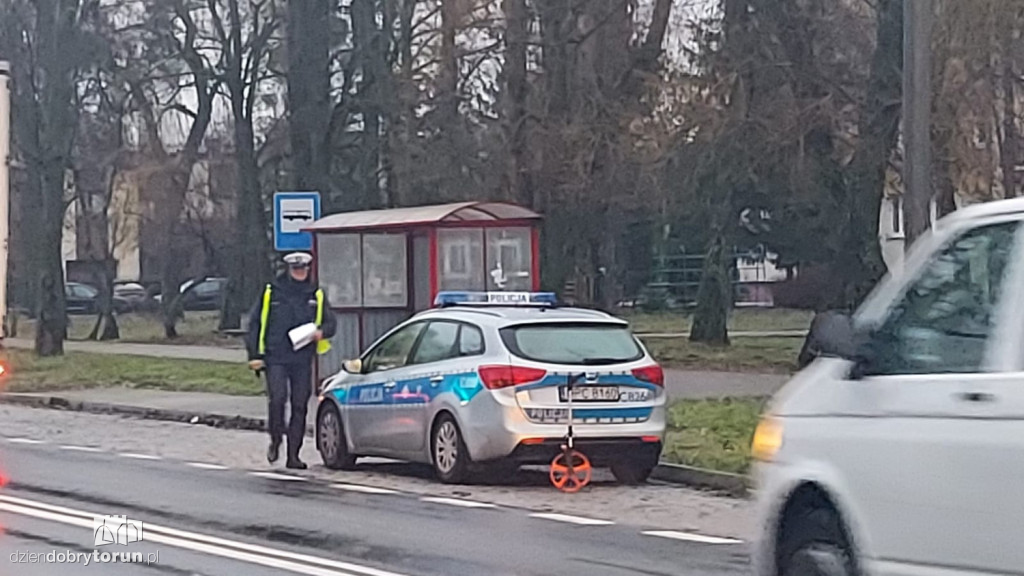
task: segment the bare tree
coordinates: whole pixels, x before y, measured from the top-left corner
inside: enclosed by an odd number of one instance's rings
[[[9,0],[0,3],[0,21],[11,26],[3,35],[4,50],[14,56],[14,129],[17,154],[26,162],[29,182],[28,195],[37,195],[39,216],[31,273],[38,289],[35,349],[40,356],[62,355],[67,330],[61,245],[64,217],[67,204],[66,186],[77,122],[76,91],[78,75],[104,53],[104,47],[94,36],[97,13],[78,0],[39,0],[32,2]]]
[[[212,15],[218,49],[222,52],[223,68],[220,73],[231,107],[234,150],[238,189],[233,254],[230,260],[230,279],[219,326],[222,330],[239,328],[241,316],[248,305],[256,299],[260,286],[268,281],[270,273],[268,254],[266,203],[260,180],[257,153],[258,137],[253,117],[263,96],[275,96],[276,83],[269,68],[270,57],[279,42],[278,34],[281,23],[274,0],[251,1],[243,4],[236,0],[207,0],[207,7]]]
[[[330,139],[329,127],[331,116],[330,85],[330,63],[332,4],[324,0],[288,0],[287,36],[289,41],[288,58],[288,93],[292,159],[292,182],[295,190],[328,192],[330,188],[328,154]]]

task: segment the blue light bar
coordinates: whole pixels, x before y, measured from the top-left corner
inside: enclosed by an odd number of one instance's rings
[[[497,306],[553,306],[557,304],[557,297],[555,293],[545,292],[482,292],[460,291],[446,291],[437,293],[434,303],[436,307],[460,305]]]

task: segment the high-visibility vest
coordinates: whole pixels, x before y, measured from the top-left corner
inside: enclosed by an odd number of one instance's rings
[[[270,312],[271,305],[272,285],[267,283],[263,294],[260,321],[259,345],[258,348],[260,357],[264,355],[266,351],[266,334]],[[322,326],[324,310],[324,294],[322,289],[318,289],[315,294],[317,305],[315,324],[318,329]],[[325,339],[317,342],[317,354],[324,354],[331,349],[331,345],[329,341]]]

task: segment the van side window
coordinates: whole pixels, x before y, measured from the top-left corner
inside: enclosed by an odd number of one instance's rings
[[[995,315],[1014,246],[1018,223],[1010,222],[982,227],[967,232],[947,246],[937,254],[894,306],[885,322],[872,338],[873,359],[868,375],[959,373],[982,372],[988,342],[996,323]]]

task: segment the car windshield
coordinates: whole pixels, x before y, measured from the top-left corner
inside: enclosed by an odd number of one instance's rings
[[[508,349],[516,356],[533,361],[557,364],[582,365],[597,365],[630,362],[641,359],[644,353],[627,327],[622,325],[603,323],[548,323],[513,326],[501,330],[501,337]]]
[[[69,284],[72,294],[77,297],[92,298],[98,296],[98,290],[90,286],[81,284]]]

